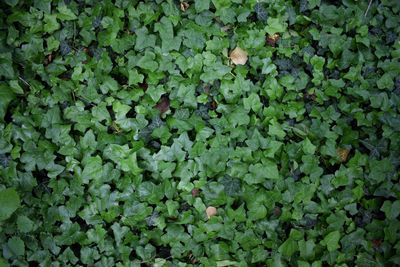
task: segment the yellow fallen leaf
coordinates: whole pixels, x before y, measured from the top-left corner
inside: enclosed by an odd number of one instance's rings
[[[217,209],[215,207],[209,206],[208,208],[207,206],[206,213],[209,220],[212,216],[213,216],[217,214]]]
[[[239,47],[236,47],[232,52],[231,50],[230,57],[231,61],[236,65],[245,65],[248,59],[248,53]]]

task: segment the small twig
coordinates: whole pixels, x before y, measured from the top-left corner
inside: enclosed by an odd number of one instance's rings
[[[70,92],[72,93],[73,101],[76,102],[76,100],[74,91]]]
[[[364,15],[364,17],[366,17],[368,13],[371,6],[373,0],[370,0],[366,11]]]
[[[93,106],[95,106],[90,100],[82,96],[80,96],[78,95],[77,97],[85,102],[88,102],[88,105]]]
[[[73,47],[75,47],[75,43],[76,33],[76,24],[74,20],[73,27]]]
[[[139,262],[142,264],[149,263],[153,261],[154,259],[153,257],[153,259],[145,261]],[[169,256],[166,258],[163,259],[166,260],[172,258],[172,256]]]
[[[26,85],[31,89],[32,89],[30,84],[20,76],[18,78]]]

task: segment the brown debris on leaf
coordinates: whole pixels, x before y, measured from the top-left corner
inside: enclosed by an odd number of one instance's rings
[[[90,57],[90,52],[88,48],[85,47],[81,50],[89,57]],[[84,60],[83,63],[83,64],[87,64],[88,62],[88,60]]]
[[[248,53],[239,47],[237,47],[232,51],[231,52],[229,58],[230,58],[232,62],[236,65],[245,65],[248,59]]]
[[[382,240],[378,239],[373,239],[372,242],[373,247],[376,249],[377,249],[381,246],[382,242]]]
[[[350,150],[351,149],[338,148],[337,151],[337,153],[341,161],[341,162],[345,162],[347,161]]]
[[[196,264],[197,263],[197,259],[195,257],[192,253],[189,253],[188,258],[188,259],[191,264]]]
[[[210,92],[210,88],[211,90],[210,85],[206,84],[207,85],[204,85],[203,89],[205,94],[209,94]]]
[[[53,55],[51,54],[50,54],[45,58],[44,63],[45,67],[46,66],[51,63],[52,63],[53,59]]]
[[[195,188],[193,189],[192,189],[191,193],[193,197],[195,197],[199,196],[200,192],[200,190],[196,188]]]
[[[270,34],[267,38],[266,36],[266,40],[267,44],[273,47],[275,47],[276,43],[278,42],[280,38],[279,34],[275,34],[271,35]]]
[[[162,96],[158,103],[156,104],[155,108],[159,110],[161,114],[164,113],[169,110],[169,104],[170,106],[169,98],[166,96]]]
[[[273,214],[277,217],[279,217],[280,216],[282,212],[280,207],[275,207],[273,211]]]
[[[216,110],[218,106],[217,102],[214,100],[212,100],[209,104],[209,108],[212,110]]]
[[[304,94],[304,99],[310,101],[314,101],[316,100],[316,96],[315,93],[311,92],[307,92],[305,93]]]
[[[141,88],[145,91],[148,89],[148,84],[145,82],[141,82],[143,83],[138,83],[138,86]]]
[[[190,6],[187,2],[182,2],[181,1],[180,6],[181,11],[185,12]]]
[[[222,27],[221,26],[221,31],[226,32],[230,31],[232,27],[230,25],[226,25]]]
[[[211,206],[209,206],[209,208],[208,206],[206,210],[207,218],[210,219],[213,215],[214,217],[217,213],[217,209],[215,207]]]

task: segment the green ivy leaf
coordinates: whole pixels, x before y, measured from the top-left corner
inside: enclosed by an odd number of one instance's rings
[[[0,206],[0,221],[2,221],[8,219],[20,206],[20,198],[17,192],[12,188],[8,188],[0,191],[0,203],[2,203]]]
[[[100,156],[96,156],[94,157],[89,157],[84,160],[85,164],[85,166],[82,172],[82,180],[84,184],[88,184],[90,181],[94,180],[98,180],[102,175],[103,169],[102,164],[102,160]]]
[[[15,256],[21,256],[25,254],[25,245],[23,241],[18,237],[13,237],[9,239],[7,243],[8,247],[9,248],[11,253]]]
[[[155,60],[156,56],[153,52],[147,51],[146,51],[144,55],[138,60],[137,65],[139,67],[143,69],[148,70],[152,72],[156,71],[158,67],[158,63]]]
[[[63,21],[66,20],[73,20],[77,19],[77,16],[65,5],[59,5],[57,8],[57,9],[59,12],[59,14],[57,14],[57,18]]]
[[[12,61],[12,57],[11,53],[0,53],[0,77],[4,77],[10,79],[14,78],[15,74],[13,67]]]
[[[287,27],[287,23],[284,22],[282,17],[272,18],[274,17],[269,17],[267,20],[267,24],[269,24],[265,27],[265,31],[271,36],[276,33],[280,33],[285,32],[285,31]]]
[[[138,83],[142,83],[144,79],[144,75],[137,73],[139,72],[135,69],[132,69],[128,71],[129,81],[128,80],[128,85],[137,85]]]
[[[289,238],[279,247],[279,251],[285,256],[289,257],[293,255],[298,249],[298,247],[297,242],[293,240],[290,238]]]
[[[397,218],[399,216],[400,212],[400,200],[397,200],[393,202],[389,201],[385,201],[382,206],[381,209],[385,214],[388,219],[393,220]]]
[[[20,216],[18,216],[17,223],[19,231],[23,232],[21,233],[26,233],[31,232],[34,228],[34,222],[26,216],[22,215]]]
[[[174,37],[173,26],[171,22],[167,17],[163,17],[160,21],[160,23],[156,23],[154,27],[156,31],[158,31],[162,40],[162,49],[165,53],[166,52],[173,50],[179,50],[181,43],[181,38],[177,37]]]
[[[243,101],[244,106],[246,110],[254,110],[252,111],[257,112],[261,109],[262,105],[262,102],[261,104],[260,98],[257,94],[253,93],[251,93],[248,98],[244,98]]]
[[[250,173],[246,175],[244,179],[247,183],[252,184],[262,183],[266,181],[266,179],[272,179],[274,180],[279,179],[279,173],[278,169],[277,164],[271,161],[266,161],[266,162],[262,164],[258,163],[253,165],[250,165],[249,170]]]
[[[339,245],[339,241],[341,236],[339,231],[333,231],[326,235],[324,239],[323,238],[323,243],[327,248],[329,252],[332,252],[336,250],[340,247]]]
[[[316,150],[316,146],[312,144],[310,140],[307,138],[301,143],[303,143],[302,146],[304,153],[308,154],[312,154],[312,155],[314,154]]]

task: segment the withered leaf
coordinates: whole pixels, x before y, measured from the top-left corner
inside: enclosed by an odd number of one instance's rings
[[[236,47],[230,54],[230,58],[232,62],[236,65],[245,65],[248,59],[248,53],[239,47]]]
[[[169,110],[169,104],[170,106],[169,98],[166,96],[162,96],[158,103],[156,104],[155,108],[159,110],[161,112],[159,113],[164,113]]]

